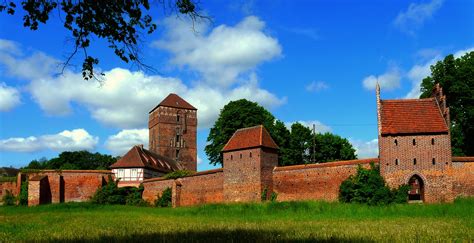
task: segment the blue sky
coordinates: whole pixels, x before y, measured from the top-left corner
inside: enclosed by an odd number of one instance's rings
[[[22,27],[21,10],[14,16],[0,14],[0,166],[25,167],[31,160],[43,157],[50,158],[65,150],[87,150],[116,155],[124,153],[134,144],[148,144],[147,112],[171,92],[177,93],[198,108],[199,127],[198,134],[198,170],[210,169],[204,150],[208,133],[222,106],[232,100],[245,98],[258,102],[287,124],[298,121],[309,125],[315,123],[319,132],[329,131],[347,138],[356,148],[360,158],[377,156],[376,110],[374,86],[377,81],[382,85],[382,99],[418,97],[420,79],[429,74],[429,66],[449,54],[461,55],[474,48],[474,3],[470,1],[445,1],[439,0],[405,1],[233,1],[203,0],[200,6],[214,21],[196,23],[194,33],[187,18],[177,19],[175,15],[164,16],[159,8],[154,9],[159,31],[142,39],[142,60],[159,71],[154,73],[141,71],[129,64],[122,63],[107,46],[105,42],[95,39],[88,53],[100,59],[100,68],[106,75],[102,86],[93,81],[82,81],[80,72],[82,56],[78,55],[64,74],[58,75],[58,65],[73,50],[68,33],[64,31],[58,16],[53,16],[48,25],[41,25],[38,31],[31,31]]]

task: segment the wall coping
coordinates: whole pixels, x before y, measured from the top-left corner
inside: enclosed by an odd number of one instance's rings
[[[27,174],[46,173],[52,173],[50,172],[59,173],[92,173],[109,174],[113,174],[113,172],[109,170],[57,170],[45,169],[47,170],[42,170],[27,172],[19,172],[23,174]]]
[[[217,168],[219,169],[215,169],[203,171],[197,172],[191,175],[174,179],[167,179],[162,177],[156,178],[147,179],[142,181],[142,183],[145,183],[159,181],[173,180],[185,178],[197,176],[212,174],[217,173],[223,172],[223,168]]]
[[[452,157],[452,162],[474,162],[474,157],[470,157],[465,156],[461,157]]]
[[[367,159],[350,160],[329,162],[317,164],[311,164],[293,165],[289,166],[275,167],[274,171],[281,171],[300,170],[305,169],[320,168],[333,167],[349,165],[366,164],[370,164],[371,162],[378,163],[379,163],[379,158],[369,158]]]

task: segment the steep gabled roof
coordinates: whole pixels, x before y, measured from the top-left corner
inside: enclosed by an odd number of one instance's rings
[[[171,92],[168,96],[155,107],[149,112],[149,113],[153,112],[156,109],[161,106],[168,107],[179,108],[193,110],[197,110],[197,109],[182,98],[176,94],[172,93]]]
[[[381,100],[381,134],[384,135],[407,134],[423,134],[444,133],[448,133],[448,128],[445,120],[435,99],[433,98],[429,98],[425,99],[412,99],[390,100]]]
[[[257,147],[263,147],[277,149],[279,148],[263,125],[239,129],[235,132],[231,138],[227,143],[222,150],[222,152]]]
[[[170,172],[183,169],[175,161],[171,159],[157,154],[143,148],[143,147],[137,145],[133,147],[120,159],[109,167],[114,168],[147,168],[163,172]]]

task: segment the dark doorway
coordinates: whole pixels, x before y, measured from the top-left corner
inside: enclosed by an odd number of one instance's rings
[[[65,202],[65,184],[63,176],[61,176],[59,177],[60,181],[60,187],[59,196],[59,200],[61,203]]]
[[[408,193],[409,199],[409,201],[414,202],[423,202],[424,198],[424,184],[422,178],[417,175],[413,175],[410,179],[408,183],[410,187],[410,189]]]

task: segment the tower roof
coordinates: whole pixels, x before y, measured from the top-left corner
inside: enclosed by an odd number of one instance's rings
[[[448,127],[438,104],[434,98],[427,98],[425,99],[412,99],[390,100],[381,100],[381,134],[384,135],[407,134],[421,134],[444,133],[448,133]]]
[[[222,152],[258,147],[263,147],[275,149],[279,148],[263,125],[259,125],[257,126],[239,129],[236,131],[227,143],[222,150]]]
[[[154,111],[156,109],[161,106],[168,107],[179,108],[193,110],[197,110],[197,109],[182,98],[176,94],[172,93],[171,93],[155,107],[148,113],[150,113]]]
[[[117,162],[110,166],[112,168],[147,168],[158,171],[165,172],[165,173],[174,171],[182,169],[175,161],[171,159],[157,154],[145,149],[141,146],[135,145],[120,159]]]

